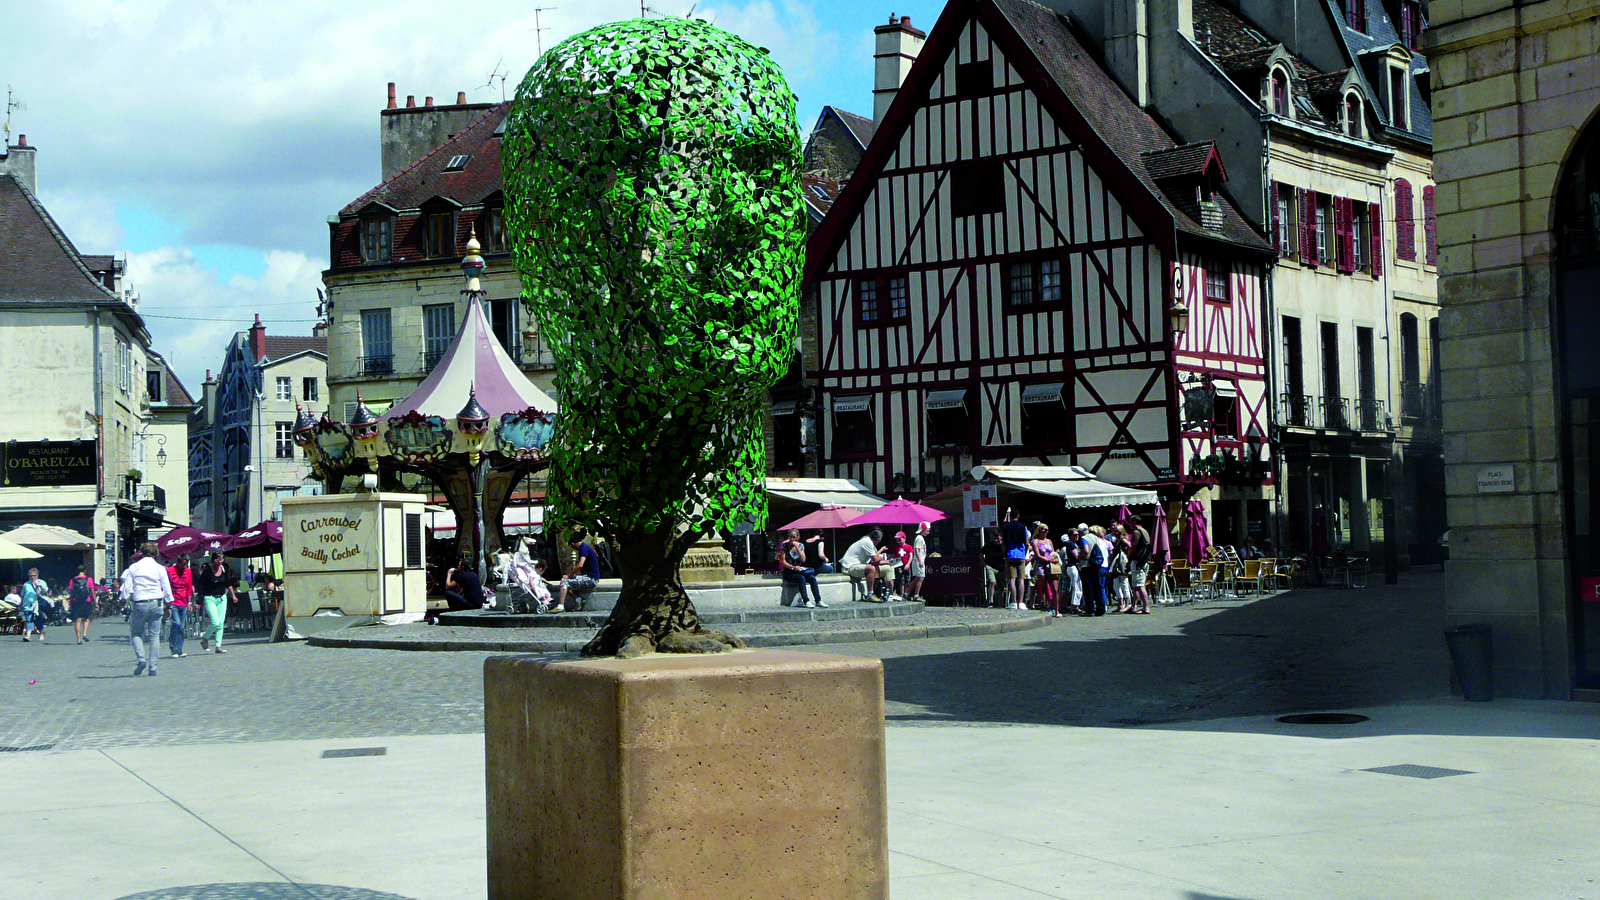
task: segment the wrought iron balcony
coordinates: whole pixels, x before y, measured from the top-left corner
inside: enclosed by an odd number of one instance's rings
[[[1359,399],[1356,404],[1356,410],[1359,430],[1367,432],[1392,431],[1393,427],[1391,418],[1384,406],[1383,401],[1375,399]]]
[[[1321,397],[1322,413],[1322,427],[1328,430],[1351,430],[1351,425],[1348,413],[1349,401],[1342,397],[1325,397]]]
[[[393,374],[394,368],[392,354],[377,356],[366,356],[361,359],[361,373],[368,376]]]
[[[138,506],[142,509],[165,513],[166,508],[165,490],[160,486],[132,479],[125,475],[119,477],[118,497],[120,501]]]
[[[1308,428],[1314,426],[1314,402],[1311,396],[1302,394],[1284,393],[1280,397],[1282,412],[1282,424],[1291,427],[1303,427]]]
[[[442,359],[448,348],[443,348],[427,350],[424,355],[424,372],[431,372]]]

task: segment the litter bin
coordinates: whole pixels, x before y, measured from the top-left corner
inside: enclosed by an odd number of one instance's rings
[[[1471,701],[1493,701],[1492,654],[1492,627],[1487,624],[1469,624],[1445,628],[1445,635],[1454,672],[1462,688],[1464,699]]]

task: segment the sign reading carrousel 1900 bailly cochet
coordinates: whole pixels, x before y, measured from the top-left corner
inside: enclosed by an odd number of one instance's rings
[[[22,442],[13,440],[0,443],[0,487],[47,487],[94,485],[98,482],[97,451],[96,442],[91,440],[48,441]]]

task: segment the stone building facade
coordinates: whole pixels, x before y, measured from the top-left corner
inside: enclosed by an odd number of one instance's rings
[[[1446,607],[1449,623],[1487,622],[1493,626],[1495,690],[1503,696],[1600,699],[1600,610],[1593,506],[1600,371],[1593,362],[1600,277],[1600,159],[1595,152],[1595,113],[1600,104],[1600,1],[1434,0],[1426,43],[1432,66],[1442,317],[1443,420],[1451,543]]]

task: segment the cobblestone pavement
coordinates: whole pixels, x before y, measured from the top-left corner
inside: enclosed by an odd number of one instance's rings
[[[1440,574],[1419,571],[1403,576],[1401,585],[1360,590],[1304,589],[1259,601],[1226,601],[1157,610],[1151,615],[1058,620],[1043,629],[1003,635],[816,646],[817,650],[883,658],[890,723],[1126,725],[1394,703],[1444,696],[1448,691]],[[0,749],[51,745],[63,749],[477,732],[482,730],[482,663],[490,653],[471,651],[435,653],[323,648],[250,639],[229,641],[227,655],[204,654],[193,641],[188,659],[161,659],[158,677],[132,676],[132,654],[121,622],[96,622],[90,646],[74,646],[68,629],[52,629],[45,644],[0,639]]]

